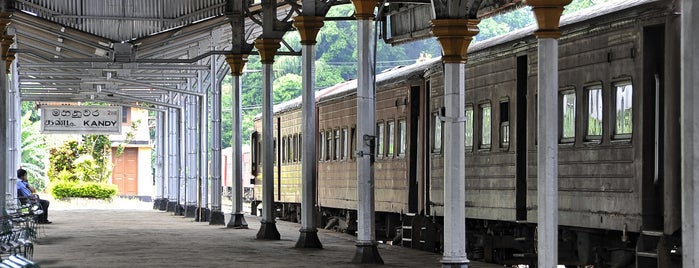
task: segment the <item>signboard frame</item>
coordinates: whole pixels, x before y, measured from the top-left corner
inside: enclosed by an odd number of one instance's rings
[[[41,132],[45,134],[97,134],[120,135],[122,131],[122,106],[41,106]]]

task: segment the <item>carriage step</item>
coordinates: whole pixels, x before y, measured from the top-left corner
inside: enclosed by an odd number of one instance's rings
[[[643,252],[639,251],[635,254],[639,257],[653,258],[657,258],[658,256],[656,252]]]

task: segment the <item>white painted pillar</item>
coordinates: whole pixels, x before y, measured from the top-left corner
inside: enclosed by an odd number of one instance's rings
[[[681,19],[681,124],[681,145],[682,199],[682,251],[684,268],[693,268],[699,266],[699,218],[699,111],[697,107],[699,103],[699,80],[696,76],[699,72],[699,22],[699,5],[693,0],[682,0],[681,5],[682,10]]]
[[[222,166],[221,153],[222,142],[221,141],[221,119],[222,113],[221,102],[222,98],[221,91],[221,86],[217,79],[213,85],[212,95],[211,116],[211,172],[211,208],[212,212],[221,212],[222,201],[221,194],[222,196],[221,186],[222,188],[221,180],[222,176],[221,171]]]
[[[232,205],[231,218],[227,225],[228,228],[247,229],[248,225],[244,218],[243,205],[243,184],[242,180],[243,176],[242,163],[242,102],[241,98],[242,86],[242,81],[241,77],[243,73],[244,66],[247,60],[247,55],[241,54],[231,54],[226,56],[226,60],[231,69],[232,81],[232,126],[233,130],[232,139],[232,188],[231,195]]]
[[[232,100],[233,104],[233,131],[232,166],[232,193],[233,213],[237,215],[243,215],[243,188],[242,151],[242,101],[241,97],[242,85],[242,80],[240,75],[233,75],[232,79],[233,81],[233,96]]]
[[[199,97],[199,103],[200,107],[199,118],[200,121],[199,130],[200,135],[198,144],[199,146],[199,178],[200,183],[198,217],[199,221],[208,221],[209,217],[209,211],[208,207],[209,199],[209,172],[208,167],[209,163],[208,150],[208,116],[209,106],[207,90],[205,88],[200,92],[205,94]],[[209,76],[210,82],[211,89],[215,83],[215,73],[213,73]]]
[[[22,165],[21,160],[22,149],[21,132],[21,124],[22,120],[21,107],[21,101],[19,89],[19,85],[17,67],[17,62],[15,59],[11,65],[10,73],[11,77],[11,83],[8,84],[9,90],[9,99],[10,105],[8,105],[9,115],[8,138],[8,145],[9,149],[8,160],[8,176],[9,180],[7,185],[8,197],[16,197],[17,189],[16,185],[17,181],[16,170]],[[35,178],[39,180],[43,178]]]
[[[301,222],[300,235],[295,247],[300,248],[322,248],[322,244],[317,235],[317,230],[314,223],[316,208],[317,163],[316,150],[316,135],[317,131],[316,116],[315,89],[315,51],[316,37],[318,32],[323,25],[323,21],[324,17],[310,16],[299,16],[294,18],[294,25],[299,31],[302,38],[301,42],[302,46],[302,85],[303,89],[302,98],[302,140],[302,154],[301,158],[302,172],[301,213]]]
[[[445,107],[444,126],[444,203],[444,248],[442,263],[447,264],[465,264],[469,262],[466,253],[465,202],[465,158],[464,135],[465,105],[465,64],[460,62],[444,62],[444,103]]]
[[[0,199],[0,209],[5,212],[6,206],[6,200],[8,195],[7,186],[12,177],[16,178],[16,174],[13,176],[8,175],[13,168],[8,166],[8,161],[5,159],[0,162],[0,180],[0,191],[3,195]],[[9,105],[10,99],[8,85],[7,69],[3,61],[0,61],[0,103],[6,106],[1,109],[6,109]],[[0,116],[0,133],[4,133],[7,135],[9,125],[9,113],[3,112]],[[0,154],[5,155],[9,154],[9,147],[7,137],[0,138]]]
[[[162,163],[161,167],[162,189],[162,198],[161,203],[158,209],[162,211],[167,209],[167,205],[169,201],[170,173],[170,147],[169,140],[170,136],[169,132],[170,108],[165,108],[165,111],[161,113],[162,115],[162,124],[158,126],[161,132],[162,141],[160,142],[162,149]]]
[[[163,116],[164,112],[156,112],[155,143],[155,170],[155,196],[154,209],[160,208],[158,207],[163,198],[163,160],[163,129]]]
[[[198,129],[197,106],[198,100],[197,96],[191,95],[187,95],[187,108],[185,109],[186,117],[185,125],[187,130],[184,133],[186,141],[186,162],[185,166],[186,176],[186,184],[185,189],[186,193],[185,198],[185,217],[195,217],[195,212],[197,207],[198,191],[198,174],[197,170],[199,169],[197,158],[198,154],[197,144],[198,136]],[[187,90],[194,91],[190,83],[190,85]],[[202,78],[200,74],[198,78]]]
[[[377,1],[354,1],[357,21],[357,51],[358,67],[357,90],[357,174],[357,231],[356,252],[352,262],[357,263],[375,263],[384,264],[380,256],[375,238],[375,189],[374,164],[376,137],[376,112],[375,95],[374,44],[372,23],[374,16],[373,12]]]
[[[179,143],[178,159],[179,160],[178,169],[179,174],[178,179],[178,206],[176,207],[175,214],[184,216],[185,211],[187,179],[186,175],[187,157],[186,152],[187,134],[185,122],[187,118],[187,105],[186,101],[187,97],[186,95],[180,95],[179,101],[182,108],[180,110],[178,120],[179,118],[178,125],[179,129],[178,134]]]
[[[558,263],[558,155],[558,109],[558,40],[551,38],[539,38],[538,43],[538,127],[537,136],[538,142],[537,166],[538,204],[537,212],[538,232],[538,267],[556,267]]]
[[[262,216],[262,225],[257,235],[257,239],[265,239],[280,240],[280,234],[276,228],[274,197],[274,141],[273,130],[274,126],[273,121],[273,82],[274,76],[273,69],[274,57],[277,50],[280,46],[281,39],[270,39],[258,38],[255,42],[255,46],[260,53],[262,65],[262,75],[263,79],[262,88],[263,97],[262,110],[262,176],[263,192],[262,203],[263,207]]]

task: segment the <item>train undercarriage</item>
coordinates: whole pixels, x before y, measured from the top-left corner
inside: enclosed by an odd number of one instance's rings
[[[670,236],[646,231],[641,233],[560,226],[559,231],[559,262],[567,267],[601,267],[605,268],[646,267],[679,267],[681,260],[680,231]],[[537,231],[536,224],[525,222],[516,222],[475,219],[467,219],[467,255],[470,260],[507,265],[526,265],[536,267]],[[438,253],[442,251],[442,225],[443,218],[420,214],[376,212],[376,240],[380,243],[406,247]],[[357,229],[355,210],[320,207],[316,216],[316,227],[354,235]],[[299,222],[301,218],[301,206],[297,203],[276,203],[277,218],[284,221]]]

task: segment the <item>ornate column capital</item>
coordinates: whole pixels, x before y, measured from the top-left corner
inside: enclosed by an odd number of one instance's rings
[[[324,25],[324,17],[320,16],[298,16],[294,18],[293,25],[298,29],[301,37],[301,45],[316,45],[316,38],[319,31]]]
[[[271,38],[257,38],[254,45],[258,50],[261,57],[261,64],[272,64],[277,51],[281,46],[281,39]]]
[[[226,57],[226,61],[229,65],[230,66],[232,75],[236,76],[240,76],[243,74],[243,70],[245,65],[247,61],[247,56],[249,55],[243,54],[227,54]]]
[[[561,33],[559,30],[559,24],[561,15],[565,5],[569,4],[572,0],[526,0],[527,5],[531,6],[537,21],[538,29],[534,34],[539,38],[551,38],[556,39],[560,37]]]
[[[357,20],[373,20],[374,16],[374,10],[377,5],[378,1],[379,0],[352,0],[352,2],[355,7],[355,16]]]
[[[446,63],[465,63],[467,59],[467,49],[474,36],[478,34],[479,30],[477,26],[480,20],[472,19],[435,19],[431,21],[432,25],[432,32],[434,36],[436,36],[441,45],[443,53],[443,61]]]

